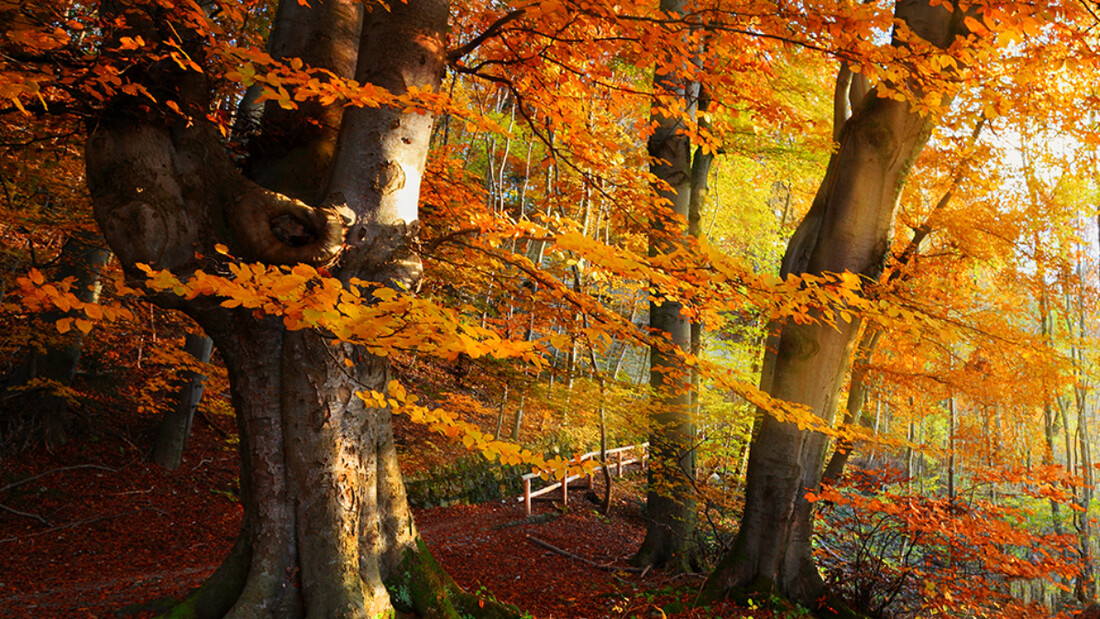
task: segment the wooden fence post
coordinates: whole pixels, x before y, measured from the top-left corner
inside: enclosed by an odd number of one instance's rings
[[[526,512],[526,516],[531,516],[532,512],[531,483],[531,478],[524,478],[524,496]]]

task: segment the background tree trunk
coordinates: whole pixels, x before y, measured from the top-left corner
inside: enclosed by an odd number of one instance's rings
[[[179,386],[174,407],[166,412],[160,424],[153,450],[153,462],[168,470],[176,470],[180,465],[187,439],[191,431],[193,420],[204,391],[203,382],[206,378],[193,370],[186,370],[181,373]],[[199,363],[209,363],[212,354],[213,340],[203,335],[188,333],[185,338],[184,351]]]
[[[20,369],[7,378],[12,385],[22,386],[35,379],[43,382],[32,390],[3,392],[3,422],[0,426],[0,445],[14,450],[41,440],[51,447],[67,442],[70,427],[69,396],[64,392],[73,384],[82,354],[85,333],[76,328],[59,335],[54,324],[72,313],[50,312],[42,316],[45,344],[43,351],[33,350]],[[73,277],[72,293],[83,303],[98,302],[101,288],[101,273],[111,254],[100,235],[88,230],[77,229],[66,240],[57,259],[58,265],[54,278],[59,281]],[[85,317],[81,311],[77,317]]]
[[[694,449],[695,425],[692,416],[691,374],[674,351],[690,352],[692,339],[691,323],[685,315],[681,301],[662,297],[659,290],[650,304],[650,330],[664,336],[664,341],[650,347],[650,385],[654,395],[649,443],[651,456],[646,497],[647,533],[633,563],[641,566],[664,565],[675,571],[691,571],[695,565],[695,454]],[[651,172],[668,187],[658,187],[657,194],[671,212],[671,217],[655,211],[651,225],[649,255],[655,256],[673,249],[682,232],[678,219],[689,217],[692,189],[692,156],[690,138],[681,132],[682,121],[654,112],[653,121],[658,125],[648,144]],[[699,100],[700,84],[671,73],[654,77],[655,92],[680,96],[689,115],[694,115]],[[683,0],[661,0],[660,9],[669,13],[684,12]]]

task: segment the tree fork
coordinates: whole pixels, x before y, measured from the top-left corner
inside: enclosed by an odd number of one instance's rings
[[[516,612],[462,593],[431,558],[415,530],[397,463],[389,410],[370,408],[357,394],[364,390],[384,390],[389,378],[389,361],[311,330],[287,331],[279,317],[222,307],[218,298],[181,299],[161,294],[156,301],[188,312],[214,340],[225,360],[240,433],[241,499],[245,514],[241,537],[216,575],[168,615],[237,619],[267,617],[374,617],[395,609],[427,617],[470,615],[515,616]],[[147,112],[131,97],[111,101],[103,118],[91,124],[86,153],[89,184],[97,219],[129,275],[140,280],[139,262],[167,270],[184,279],[197,269],[225,269],[217,244],[225,244],[232,255],[274,263],[327,264],[344,283],[356,279],[415,289],[420,277],[419,258],[412,252],[418,227],[417,205],[432,123],[432,116],[389,109],[350,108],[339,116],[339,127],[307,136],[282,155],[265,150],[255,156],[253,171],[270,173],[284,183],[269,187],[251,181],[240,172],[201,113],[188,120]],[[318,54],[315,65],[345,76],[359,59],[355,78],[402,94],[410,87],[438,87],[444,70],[447,3],[443,0],[412,0],[360,16],[359,4],[332,0],[313,13],[290,0],[279,11],[271,48],[281,55],[313,51],[309,45],[294,45],[296,33],[334,37],[333,53]],[[181,110],[205,110],[208,97],[204,75],[186,71],[171,62],[157,62],[132,72],[137,81],[175,86]],[[202,63],[202,41],[165,10],[163,15],[136,18],[117,34],[162,41],[178,30],[191,57]],[[277,172],[309,152],[323,159],[324,176],[299,173],[297,179]],[[294,234],[303,228],[307,236],[291,238],[277,228],[288,217]],[[406,600],[399,595],[401,586],[418,592]],[[314,107],[304,115],[332,119]]]
[[[792,237],[783,259],[781,275],[854,272],[874,281],[880,273],[889,242],[896,204],[911,164],[926,143],[933,121],[910,107],[910,103],[880,96],[877,88],[863,98],[839,132],[839,147],[830,161],[818,193],[808,213]],[[702,602],[761,586],[809,608],[818,609],[826,591],[812,555],[813,509],[804,492],[819,485],[827,442],[823,434],[801,430],[794,424],[766,415],[750,450],[744,513],[733,549],[723,558],[703,588]],[[776,352],[769,351],[761,384],[773,397],[807,406],[814,414],[830,423],[835,418],[836,402],[859,328],[859,318],[834,325],[781,323]],[[964,12],[957,6],[934,6],[924,0],[898,1],[894,15],[931,46],[946,50],[964,32]],[[920,93],[925,88],[914,80],[902,85]],[[850,88],[838,88],[837,96],[846,96]]]

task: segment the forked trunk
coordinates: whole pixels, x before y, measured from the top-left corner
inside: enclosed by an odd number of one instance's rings
[[[919,114],[906,102],[880,97],[875,89],[859,103],[839,133],[839,143],[811,209],[794,234],[784,256],[782,274],[857,272],[873,281],[879,276],[889,243],[895,207],[910,165],[923,147],[931,127],[930,118]],[[825,588],[812,554],[813,506],[804,498],[807,490],[819,487],[827,442],[824,434],[799,429],[794,423],[781,422],[767,415],[751,448],[747,473],[745,508],[736,542],[705,584],[702,600],[740,593],[782,596],[811,608],[819,607]],[[765,361],[764,387],[777,399],[801,404],[831,424],[860,323],[840,320],[835,325],[782,322],[773,358]],[[895,12],[919,36],[939,48],[950,46],[961,27],[963,12],[917,0],[898,1]],[[919,92],[920,84],[906,84]]]
[[[157,300],[192,315],[216,343],[225,361],[239,425],[244,522],[240,538],[224,564],[172,616],[252,618],[369,618],[397,610],[427,617],[506,616],[509,611],[461,592],[421,545],[408,507],[395,452],[389,410],[368,407],[357,393],[386,388],[389,362],[315,330],[287,331],[280,317],[221,305],[219,298],[159,296]],[[146,263],[186,279],[197,271],[228,273],[215,243],[225,244],[233,256],[273,264],[326,265],[347,287],[360,280],[416,291],[422,270],[413,250],[418,224],[418,194],[432,126],[432,116],[386,108],[349,108],[342,112],[306,103],[296,115],[269,105],[259,129],[301,128],[271,143],[255,139],[249,169],[258,183],[241,174],[201,113],[187,119],[150,117],[133,98],[113,100],[94,127],[86,148],[89,185],[99,223],[129,274],[138,275],[135,264]],[[412,0],[364,9],[352,0],[323,0],[312,5],[289,0],[277,12],[270,50],[277,56],[302,57],[307,63],[402,95],[409,87],[438,88],[444,70],[447,3],[443,0]],[[164,8],[164,14],[126,12],[126,35],[149,41],[182,40],[192,60],[203,62],[202,38],[190,35],[186,21]],[[167,61],[133,70],[132,79],[172,86],[185,113],[206,110],[206,78]]]

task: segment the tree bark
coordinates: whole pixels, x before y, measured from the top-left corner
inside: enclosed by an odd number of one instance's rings
[[[48,312],[41,319],[47,334],[44,350],[31,352],[24,364],[9,378],[13,384],[21,386],[35,379],[44,382],[35,388],[22,392],[5,393],[0,430],[0,446],[14,450],[39,441],[51,447],[66,443],[70,431],[69,396],[64,393],[73,383],[83,351],[85,334],[78,329],[71,329],[68,333],[58,334],[54,324],[73,312]],[[90,231],[77,229],[62,246],[54,279],[59,281],[73,277],[72,293],[81,301],[92,304],[98,301],[101,288],[101,272],[111,256],[100,236]]]
[[[1079,262],[1077,266],[1077,296],[1071,303],[1067,298],[1067,309],[1072,308],[1074,315],[1069,320],[1077,322],[1072,354],[1075,377],[1074,393],[1080,468],[1083,483],[1079,489],[1076,523],[1081,569],[1075,584],[1075,596],[1080,603],[1087,605],[1095,601],[1097,593],[1092,547],[1092,518],[1090,513],[1095,483],[1092,458],[1088,408],[1088,386],[1085,370],[1086,360],[1082,345],[1087,336],[1084,302],[1084,265]]]
[[[695,425],[691,413],[691,377],[676,351],[691,351],[691,325],[679,300],[662,297],[658,290],[650,304],[650,330],[665,340],[650,347],[650,385],[653,392],[650,438],[651,463],[648,472],[646,507],[647,533],[633,561],[638,566],[658,565],[682,572],[692,571],[696,562],[694,537],[696,520],[694,491],[695,457],[694,447]],[[652,118],[657,127],[648,144],[651,171],[664,185],[657,187],[657,196],[671,212],[671,217],[655,210],[650,232],[649,253],[652,257],[670,251],[682,233],[678,218],[688,219],[692,192],[692,156],[690,139],[680,131],[682,122],[655,112]],[[655,90],[680,97],[689,114],[694,114],[699,99],[700,85],[674,74],[654,77]],[[684,12],[683,0],[661,0],[660,7],[665,13]]]
[[[422,546],[408,507],[395,451],[389,410],[368,407],[357,392],[384,389],[389,379],[389,361],[312,330],[288,331],[280,318],[220,305],[217,298],[182,299],[160,295],[157,301],[186,311],[203,327],[224,356],[240,433],[243,528],[238,542],[220,569],[176,611],[195,617],[375,617],[395,610],[427,617],[457,617],[464,611],[482,615],[507,612],[461,592]],[[326,265],[347,286],[355,279],[415,290],[420,278],[420,262],[412,250],[418,225],[417,204],[433,117],[391,109],[351,108],[341,114],[309,105],[300,114],[327,123],[317,131],[295,133],[276,146],[256,140],[249,169],[262,184],[239,172],[209,126],[198,116],[189,120],[149,117],[131,99],[119,98],[93,126],[86,150],[88,177],[97,220],[131,276],[138,262],[169,269],[182,278],[218,259],[214,243],[226,244],[232,255],[269,263]],[[438,88],[444,71],[447,1],[411,0],[361,14],[361,5],[350,0],[332,0],[303,4],[291,0],[280,3],[270,45],[275,55],[300,56],[337,74],[403,94],[409,86]],[[135,79],[174,86],[184,112],[205,109],[205,77],[183,73],[168,61],[134,71]],[[202,63],[202,43],[169,14],[136,19],[130,10],[125,34],[151,41],[181,39],[190,57]],[[279,217],[292,219],[306,234],[306,240],[287,241],[274,230]],[[270,107],[260,127],[269,127],[285,114]]]
[[[880,274],[890,238],[895,207],[910,166],[926,142],[932,124],[929,118],[918,113],[906,102],[880,97],[876,89],[867,95],[841,129],[838,149],[831,159],[825,177],[808,214],[793,235],[783,260],[781,275],[852,272],[874,281]],[[702,600],[748,592],[768,596],[776,594],[814,609],[820,606],[825,587],[812,555],[813,506],[804,498],[807,490],[819,487],[827,438],[822,433],[805,431],[767,415],[751,448],[748,466],[745,509],[736,541],[704,586]],[[837,399],[860,325],[857,319],[833,325],[782,323],[770,373],[769,393],[779,399],[801,404],[830,424],[834,419]],[[962,30],[962,11],[917,0],[905,0],[896,4],[895,14],[919,36],[937,47],[946,48]]]
[[[158,430],[158,435],[153,448],[153,461],[167,470],[175,470],[180,466],[187,439],[190,433],[194,416],[202,397],[204,376],[191,370],[187,370],[182,373],[174,407],[165,413]],[[211,357],[213,341],[204,335],[187,333],[183,350],[199,363],[208,363]]]

